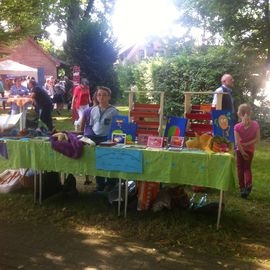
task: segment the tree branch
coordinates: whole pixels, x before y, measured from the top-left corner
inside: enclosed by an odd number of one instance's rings
[[[94,0],[89,0],[87,6],[87,8],[86,9],[83,17],[86,18],[90,17],[90,14],[92,10],[94,4]]]

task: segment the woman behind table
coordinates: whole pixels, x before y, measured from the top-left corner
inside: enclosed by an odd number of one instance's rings
[[[11,87],[10,92],[10,97],[21,96],[19,97],[28,96],[29,94],[29,92],[27,88],[23,86],[22,87],[21,81],[22,83],[21,78],[15,78],[14,83]],[[12,102],[11,105],[11,115],[18,114],[20,110],[16,103]],[[25,110],[29,105],[29,103],[28,103],[24,105]],[[26,112],[25,113],[26,115]]]
[[[238,109],[238,116],[241,120],[241,122],[235,125],[234,130],[236,145],[237,146],[236,151],[237,163],[238,175],[241,197],[246,198],[250,194],[252,187],[252,178],[251,165],[255,149],[255,144],[259,142],[260,138],[260,129],[259,124],[255,121],[251,120],[251,107],[247,104],[241,104]]]
[[[92,103],[90,94],[89,83],[87,79],[82,79],[81,82],[81,84],[74,89],[72,101],[71,105],[71,109],[75,109],[77,112],[79,117],[78,119],[74,121],[75,130],[78,130],[81,125],[81,123],[84,111],[88,108],[89,108],[89,104],[91,104]]]

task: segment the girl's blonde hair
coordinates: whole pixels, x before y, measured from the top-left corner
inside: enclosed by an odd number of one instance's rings
[[[247,104],[241,104],[238,108],[238,115],[241,119],[242,117],[242,122],[244,122],[244,124],[248,124],[250,118],[251,112],[251,106]]]

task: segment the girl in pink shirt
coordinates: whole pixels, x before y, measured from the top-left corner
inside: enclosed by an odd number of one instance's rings
[[[241,104],[238,109],[238,116],[242,121],[234,126],[234,132],[236,143],[236,150],[237,164],[239,184],[241,193],[241,197],[246,198],[251,191],[252,185],[252,178],[251,165],[255,149],[255,145],[260,139],[260,129],[259,124],[255,121],[251,120],[250,116],[251,114],[251,107],[247,104]]]

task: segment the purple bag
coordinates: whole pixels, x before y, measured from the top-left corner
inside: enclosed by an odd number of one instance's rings
[[[68,140],[66,141],[58,141],[56,137],[51,137],[51,145],[54,150],[63,154],[64,155],[74,159],[78,159],[81,157],[83,150],[83,146],[84,146],[83,142],[80,141],[75,134],[71,133],[66,133],[68,137]]]

